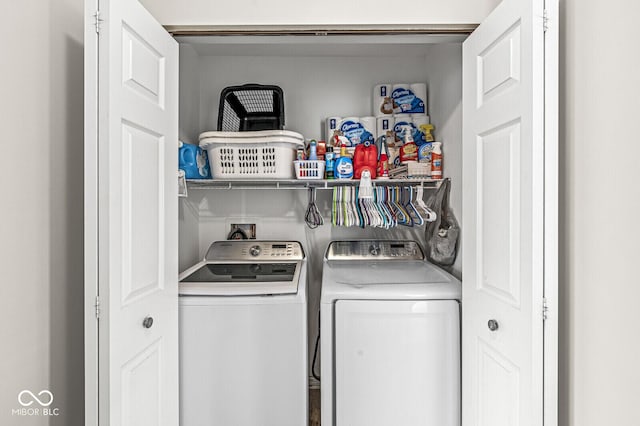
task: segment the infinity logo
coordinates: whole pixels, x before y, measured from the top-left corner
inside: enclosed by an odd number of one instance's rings
[[[29,390],[22,390],[18,395],[18,401],[22,406],[27,407],[33,404],[34,401],[40,404],[41,406],[46,407],[50,406],[53,402],[53,396],[51,392],[47,390],[41,390],[38,394],[38,396],[35,395]],[[23,396],[29,395],[32,400],[25,402]],[[38,398],[44,395],[48,395],[48,401],[43,397],[44,401]]]

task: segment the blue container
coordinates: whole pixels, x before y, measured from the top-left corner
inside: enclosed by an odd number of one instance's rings
[[[179,153],[179,169],[184,170],[186,179],[211,179],[211,175],[207,153],[199,147],[195,145],[180,142]]]
[[[352,179],[354,171],[353,168],[353,163],[351,158],[347,156],[342,156],[336,160],[334,164],[334,173],[335,179]]]

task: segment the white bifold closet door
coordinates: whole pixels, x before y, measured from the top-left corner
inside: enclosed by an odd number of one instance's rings
[[[113,425],[124,426],[176,426],[178,422],[178,270],[177,242],[178,56],[178,44],[136,0],[100,0],[100,31],[86,41],[87,62],[97,60],[97,67],[87,66],[87,80],[97,82],[97,101],[87,103],[87,115],[95,114],[96,121],[88,120],[87,136],[95,131],[96,137],[87,137],[88,151],[86,168],[88,174],[94,173],[96,187],[87,187],[89,203],[86,208],[89,233],[93,231],[98,242],[94,253],[96,261],[88,260],[87,264],[94,269],[100,308],[97,331],[98,358],[97,413],[87,413],[87,424]],[[87,16],[96,4],[87,1]]]
[[[543,339],[545,138],[544,133],[544,2],[540,0],[504,0],[464,43],[463,50],[463,249],[463,319],[462,323],[463,381],[463,426],[541,426],[543,422]]]

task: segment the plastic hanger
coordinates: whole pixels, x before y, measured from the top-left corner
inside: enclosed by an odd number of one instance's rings
[[[405,202],[405,207],[408,213],[411,218],[414,225],[421,226],[424,224],[424,220],[418,211],[413,203],[413,187],[406,187],[407,191],[408,199],[406,203]]]
[[[410,226],[411,222],[410,223],[410,218],[406,212],[401,204],[399,187],[392,187],[391,190],[391,199],[392,205],[396,213],[397,219],[397,223],[401,225],[405,225]]]
[[[398,217],[394,208],[392,204],[391,195],[392,197],[392,188],[386,186],[384,196],[384,205],[391,217],[391,222],[390,227],[394,227],[398,225]]]
[[[343,226],[344,226],[348,227],[350,222],[350,217],[348,201],[348,196],[347,187],[343,186],[342,188],[341,186],[341,209],[343,213],[342,227]]]
[[[380,188],[376,187],[374,191],[374,197],[372,205],[372,207],[376,210],[378,218],[378,227],[386,228],[386,219],[379,201],[380,195]]]
[[[364,228],[366,225],[366,221],[359,202],[359,193],[360,189],[355,186],[351,186],[352,194],[352,206],[353,210],[356,215],[355,216],[356,221],[355,225]]]
[[[342,226],[342,219],[341,196],[341,187],[334,187],[334,199],[333,206],[334,210],[335,226]]]
[[[432,222],[436,220],[437,216],[436,212],[429,208],[425,203],[423,199],[423,195],[424,189],[421,185],[417,189],[416,200],[418,207],[424,214],[425,221]]]

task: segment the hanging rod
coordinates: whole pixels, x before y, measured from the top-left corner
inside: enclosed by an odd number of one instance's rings
[[[253,190],[278,189],[305,189],[309,188],[326,189],[330,189],[337,186],[347,186],[359,184],[359,180],[354,179],[348,180],[303,180],[289,179],[267,180],[251,180],[195,179],[187,181],[188,190],[196,190],[223,189],[230,190],[234,189]],[[383,180],[380,179],[371,181],[373,186],[421,186],[427,189],[434,189],[440,186],[442,180],[430,179],[395,179]]]
[[[165,29],[175,37],[215,36],[334,36],[355,35],[359,36],[376,35],[458,35],[467,36],[473,32],[478,25],[474,24],[415,24],[385,25],[381,24],[373,25],[320,25],[304,24],[302,25],[166,25]]]

